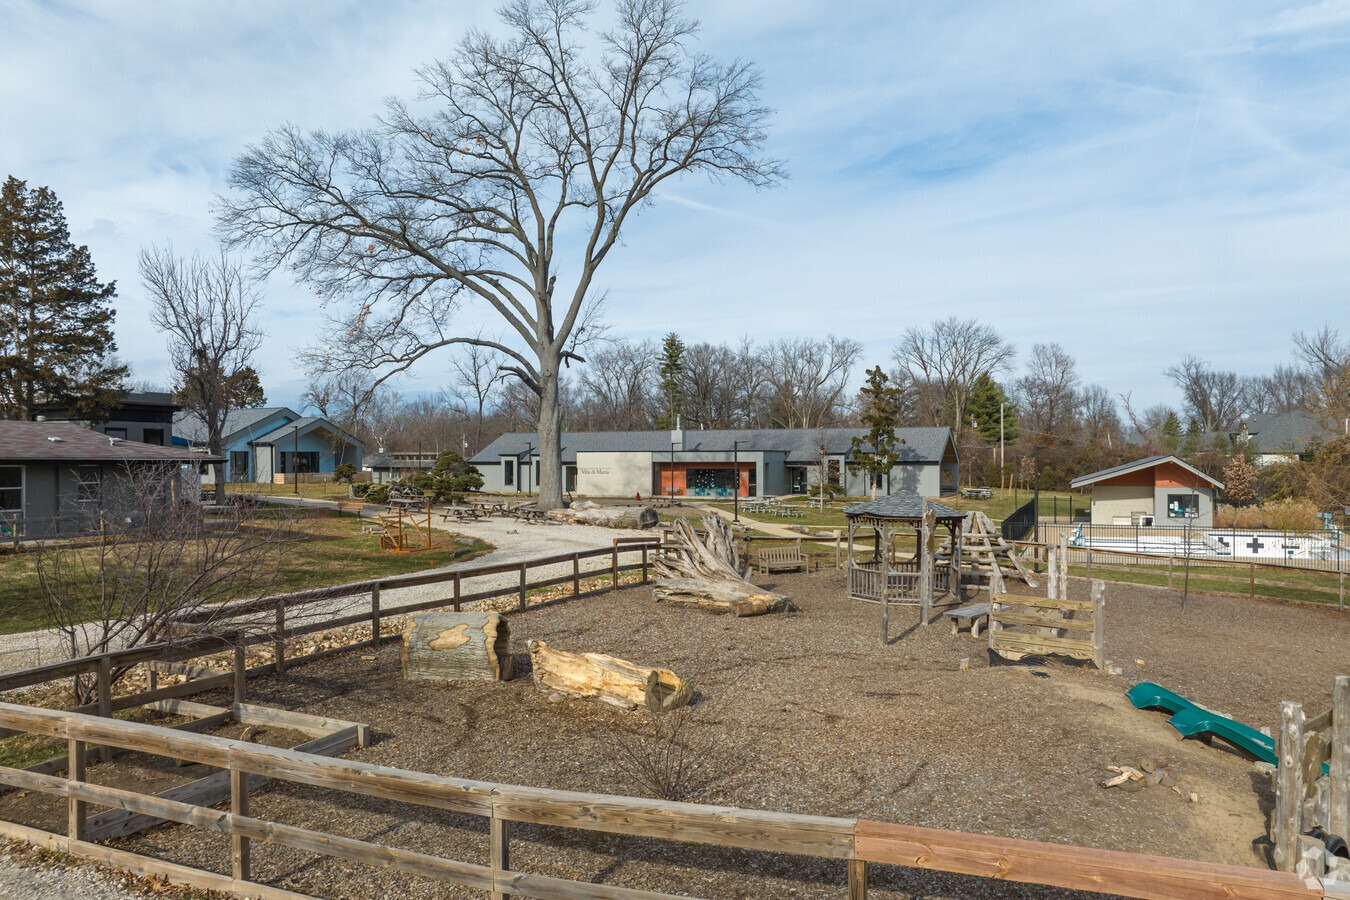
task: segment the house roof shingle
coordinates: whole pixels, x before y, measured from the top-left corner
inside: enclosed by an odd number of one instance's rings
[[[222,435],[226,443],[231,442],[233,438],[241,432],[254,431],[268,418],[278,414],[286,414],[293,420],[300,418],[299,414],[287,407],[260,407],[256,408],[231,410],[227,415]],[[174,435],[192,442],[203,443],[207,440],[206,427],[202,419],[192,412],[184,411],[174,416]]]
[[[73,423],[0,420],[0,461],[105,461],[110,462],[157,461],[200,462],[212,460],[208,455],[179,447],[154,445],[111,437]]]
[[[878,499],[847,507],[843,511],[848,518],[865,517],[889,519],[918,520],[923,516],[924,498],[916,493],[900,491]],[[941,503],[929,499],[928,506],[935,514],[938,520],[949,520],[964,519],[965,514]]]

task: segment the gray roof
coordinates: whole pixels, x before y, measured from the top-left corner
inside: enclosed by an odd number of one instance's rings
[[[1123,464],[1076,478],[1070,482],[1070,488],[1078,488],[1126,474],[1151,468],[1166,462],[1174,463],[1195,475],[1209,482],[1214,486],[1221,489],[1224,484],[1173,455],[1155,455],[1132,462]]]
[[[684,430],[682,452],[733,452],[733,441],[741,441],[740,452],[784,452],[788,463],[817,464],[819,459],[819,446],[823,443],[830,455],[850,454],[852,438],[868,434],[867,428],[826,428],[822,429],[758,429]],[[635,452],[670,453],[672,444],[670,431],[623,431],[619,432],[564,432],[562,436],[562,454],[564,463],[575,463],[577,452]],[[949,429],[941,427],[896,428],[896,435],[905,442],[899,447],[900,463],[939,463],[951,441]],[[502,435],[470,459],[473,464],[495,464],[503,456],[522,456],[528,452],[538,453],[538,437],[532,432]]]
[[[1335,432],[1323,426],[1314,415],[1301,411],[1293,411],[1280,414],[1259,414],[1250,416],[1246,422],[1247,429],[1254,447],[1267,453],[1290,452],[1303,453],[1318,442],[1334,436]]]
[[[892,519],[919,520],[923,517],[924,498],[915,493],[901,491],[882,498],[847,507],[843,510],[847,517],[866,517]],[[965,514],[938,502],[929,500],[928,506],[939,520],[963,519]]]
[[[364,443],[323,417],[305,416],[283,424],[261,435],[252,438],[252,442],[264,444],[284,443],[286,439],[299,434],[305,434],[313,430],[322,429],[341,436],[350,444],[356,446],[363,446]]]
[[[241,432],[255,431],[264,420],[278,414],[286,414],[291,420],[300,419],[300,414],[287,407],[262,407],[256,408],[231,410],[227,415],[223,432],[223,439],[228,443]],[[205,442],[207,438],[205,423],[195,413],[184,411],[176,415],[174,419],[175,436],[194,442]]]
[[[73,423],[0,420],[0,460],[42,462],[50,461],[111,462],[154,461],[199,462],[212,460],[208,455],[180,447],[155,445],[114,438]]]

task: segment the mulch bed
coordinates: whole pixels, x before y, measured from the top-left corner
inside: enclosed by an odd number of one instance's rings
[[[529,679],[525,641],[539,637],[558,649],[601,652],[671,669],[692,681],[698,693],[680,732],[702,764],[686,799],[705,803],[890,821],[1202,860],[1265,867],[1254,841],[1264,835],[1273,798],[1269,778],[1234,751],[1173,738],[1163,714],[1133,710],[1123,692],[1136,681],[1151,680],[1256,727],[1276,725],[1280,700],[1298,699],[1313,713],[1328,706],[1334,675],[1350,671],[1350,618],[1325,608],[1192,596],[1184,614],[1174,591],[1109,584],[1105,648],[1123,676],[1070,665],[989,665],[985,640],[951,634],[945,620],[919,628],[915,608],[892,609],[892,641],[881,645],[878,607],[845,599],[843,574],[834,572],[776,577],[766,583],[795,599],[799,612],[741,619],[655,604],[645,586],[545,607],[512,618],[517,677],[507,684],[404,682],[397,643],[357,650],[249,684],[249,702],[373,724],[375,743],[350,758],[432,773],[553,788],[649,796],[651,791],[625,771],[625,750],[653,747],[648,715],[546,696]],[[520,827],[513,831],[513,867],[532,872],[705,897],[842,897],[844,863],[728,850],[579,832]],[[486,821],[284,784],[253,798],[254,815],[478,863],[487,863]],[[335,897],[456,897],[476,894],[259,844],[254,850],[255,877],[302,892]],[[873,866],[870,897],[1072,897],[1070,892]],[[141,852],[228,873],[228,840],[168,826],[122,843]],[[1163,787],[1130,793],[1098,786],[1110,765],[1134,765],[1144,756],[1166,756],[1168,770],[1198,803]],[[1086,596],[1086,583],[1074,579],[1071,596]]]

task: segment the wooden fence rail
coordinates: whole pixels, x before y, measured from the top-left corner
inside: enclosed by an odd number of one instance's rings
[[[0,822],[0,834],[197,887],[272,898],[300,896],[253,880],[250,846],[259,841],[490,892],[494,897],[521,896],[570,900],[637,900],[670,895],[514,871],[511,867],[511,823],[518,823],[840,860],[850,900],[866,898],[868,863],[896,865],[1141,898],[1199,898],[1301,900],[1336,896],[1337,885],[1292,874],[852,819],[781,813],[527,787],[438,776],[104,718],[0,703],[0,726],[67,741],[72,762],[65,777],[0,767],[0,783],[65,798],[69,810],[66,834],[61,835],[10,822]],[[479,865],[267,820],[249,814],[248,789],[257,777],[487,818],[491,843],[490,864]],[[90,743],[209,765],[229,773],[231,811],[86,782],[83,748]],[[86,838],[90,805],[176,822],[231,838],[231,875],[225,876],[92,843]]]

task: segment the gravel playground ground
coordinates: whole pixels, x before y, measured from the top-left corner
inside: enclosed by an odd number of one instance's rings
[[[797,601],[799,612],[739,619],[656,604],[645,586],[544,607],[511,618],[518,676],[507,684],[404,682],[397,644],[356,651],[250,683],[250,702],[371,723],[376,740],[350,758],[446,775],[554,788],[642,795],[649,793],[624,770],[624,748],[652,747],[647,716],[576,701],[555,702],[533,686],[524,642],[540,637],[557,649],[601,652],[671,669],[692,680],[698,693],[680,732],[703,766],[687,800],[820,815],[854,816],[1264,868],[1254,842],[1265,834],[1272,800],[1269,779],[1234,751],[1175,740],[1160,713],[1133,710],[1123,692],[1136,681],[1151,680],[1254,726],[1274,726],[1281,699],[1300,699],[1313,713],[1328,705],[1334,675],[1350,668],[1350,620],[1328,609],[1193,596],[1183,614],[1177,593],[1135,586],[1108,585],[1106,654],[1125,670],[1121,676],[1070,666],[989,666],[985,641],[951,633],[944,620],[920,629],[914,609],[892,611],[893,641],[880,645],[878,608],[845,599],[842,572],[778,577],[768,582]],[[513,830],[513,865],[532,872],[705,897],[842,897],[845,871],[841,863],[555,830]],[[254,798],[255,815],[474,862],[488,859],[485,822],[285,784]],[[455,897],[476,895],[265,846],[254,849],[255,876],[301,892],[334,897]],[[1072,897],[1070,892],[873,866],[870,896],[882,898]],[[124,842],[140,852],[228,872],[227,841],[169,826]],[[1144,756],[1164,756],[1180,787],[1199,796],[1195,803],[1162,786],[1132,793],[1098,787],[1108,765],[1134,765]],[[1072,596],[1086,596],[1086,585],[1075,579]]]

